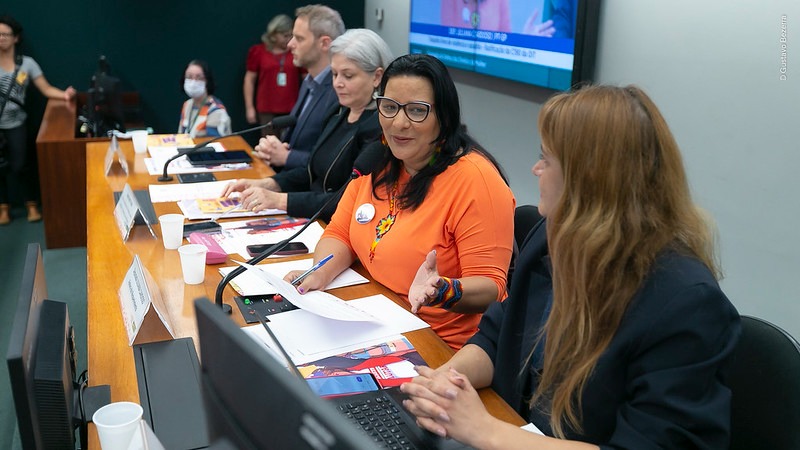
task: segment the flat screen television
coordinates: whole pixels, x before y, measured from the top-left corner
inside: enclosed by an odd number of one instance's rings
[[[517,81],[555,90],[566,90],[580,83],[592,80],[594,68],[600,0],[411,0],[411,18],[409,40],[410,52],[431,54],[451,67]]]

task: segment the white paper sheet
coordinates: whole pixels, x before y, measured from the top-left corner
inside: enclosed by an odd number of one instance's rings
[[[329,319],[301,309],[271,315],[269,324],[273,332],[297,365],[308,363],[316,360],[365,347],[379,340],[385,340],[394,335],[428,327],[429,325],[383,295],[376,295],[346,302],[353,306],[374,316],[380,318],[380,322],[348,322]],[[261,325],[242,328],[252,337],[266,344],[268,335]]]
[[[278,293],[297,307],[319,316],[339,321],[356,322],[380,322],[380,319],[358,308],[353,304],[342,300],[324,291],[312,291],[302,295],[297,291],[296,287],[285,281],[280,277],[266,271],[262,271],[247,263],[239,262],[243,266],[248,268],[248,272],[255,274],[260,278],[274,287]]]
[[[247,296],[273,294],[278,292],[273,286],[254,274],[248,270],[235,278],[230,284],[240,295]],[[313,259],[309,258],[308,259],[296,260],[256,265],[258,269],[269,272],[278,277],[283,277],[287,273],[293,270],[308,270],[313,264]],[[335,278],[324,290],[327,290],[360,284],[368,283],[368,280],[352,269],[348,268]],[[224,267],[218,270],[223,277],[235,269],[235,267]]]
[[[206,182],[177,184],[161,184],[149,185],[149,191],[152,203],[167,202],[177,202],[182,200],[215,199],[220,197],[225,187],[230,181],[221,181]]]

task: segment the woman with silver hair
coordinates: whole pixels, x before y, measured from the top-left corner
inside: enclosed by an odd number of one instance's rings
[[[381,133],[374,98],[375,92],[380,84],[384,71],[393,58],[389,47],[380,36],[368,29],[351,29],[333,41],[331,45],[331,68],[333,76],[333,85],[340,103],[330,113],[325,125],[313,149],[307,166],[286,170],[265,179],[240,179],[229,184],[221,195],[228,196],[235,192],[241,192],[241,202],[244,207],[256,212],[266,209],[281,209],[295,217],[310,217],[330,199],[349,178],[354,162],[367,144],[378,140]],[[319,218],[328,221],[337,206],[332,202]]]

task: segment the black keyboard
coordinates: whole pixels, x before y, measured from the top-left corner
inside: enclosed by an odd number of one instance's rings
[[[372,439],[383,447],[389,449],[419,449],[413,442],[413,438],[406,433],[406,421],[405,417],[390,399],[385,396],[376,395],[361,399],[357,396],[347,397],[345,401],[338,404],[339,411],[357,425]]]
[[[358,427],[380,446],[389,449],[438,449],[443,450],[466,449],[470,448],[453,440],[443,439],[419,427],[414,418],[402,405],[402,401],[407,398],[397,387],[330,399],[343,415],[347,417]]]

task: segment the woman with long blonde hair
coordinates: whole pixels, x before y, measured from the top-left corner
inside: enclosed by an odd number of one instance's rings
[[[508,299],[489,308],[480,323],[478,333],[448,363],[438,369],[420,368],[420,377],[401,387],[411,398],[406,404],[424,428],[480,448],[727,448],[730,431],[730,391],[725,384],[727,365],[740,333],[738,313],[718,287],[711,226],[692,201],[680,152],[667,124],[649,97],[637,87],[594,86],[555,96],[543,106],[539,119],[543,154],[532,170],[539,179],[541,222],[531,231],[522,249]],[[523,416],[544,432],[545,436],[528,433],[490,417],[474,390],[490,385]]]

